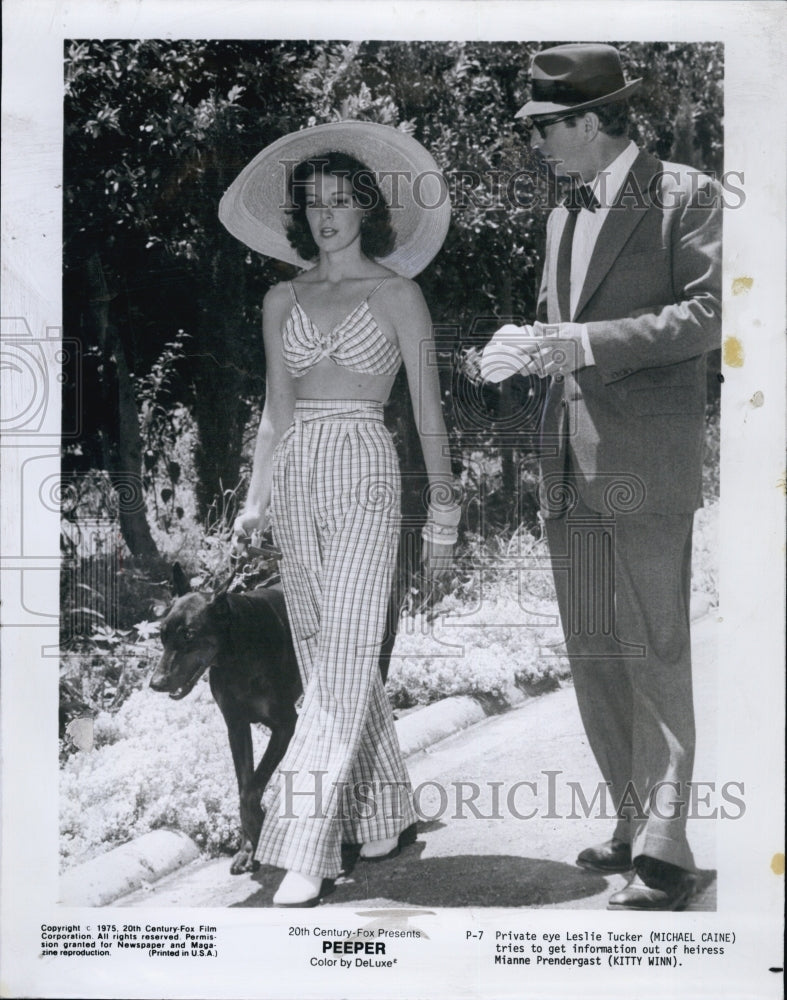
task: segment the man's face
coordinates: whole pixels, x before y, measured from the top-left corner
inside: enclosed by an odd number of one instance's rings
[[[588,149],[583,126],[583,116],[575,116],[569,119],[545,124],[534,120],[530,136],[530,147],[547,160],[557,176],[564,176],[581,174],[582,168],[586,165]]]

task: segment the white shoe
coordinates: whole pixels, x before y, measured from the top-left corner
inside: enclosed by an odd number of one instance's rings
[[[416,842],[417,836],[417,824],[413,823],[397,836],[369,842],[363,844],[360,851],[360,858],[366,861],[375,862],[381,861],[396,857],[400,852],[401,848],[408,846]]]
[[[367,860],[381,860],[393,855],[397,851],[399,844],[399,836],[383,839],[366,843],[362,845],[360,853],[361,857]]]
[[[281,907],[309,907],[317,905],[320,899],[323,880],[323,876],[314,876],[294,871],[288,871],[284,877],[278,889],[273,898],[273,905]]]

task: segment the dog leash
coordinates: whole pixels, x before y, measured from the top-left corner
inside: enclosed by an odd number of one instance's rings
[[[272,555],[276,558],[281,558],[281,550],[273,544],[261,540],[258,545],[247,544],[241,554],[231,556],[232,566],[227,579],[213,592],[217,595],[226,593],[242,568],[248,564],[251,558],[266,555]]]
[[[246,547],[246,551],[251,555],[256,556],[268,554],[272,554],[277,558],[281,558],[282,554],[281,550],[273,544],[262,541],[257,546],[250,544]]]
[[[263,541],[258,545],[247,544],[242,554],[233,558],[234,565],[226,581],[215,593],[216,595],[226,593],[240,570],[250,561],[248,557],[256,557],[261,555],[272,554],[277,558],[281,558],[282,552],[274,545]],[[282,630],[286,632],[289,627],[287,622],[274,602],[269,602],[269,611],[273,614]],[[279,582],[275,573],[260,585],[263,588],[272,587],[274,582]]]

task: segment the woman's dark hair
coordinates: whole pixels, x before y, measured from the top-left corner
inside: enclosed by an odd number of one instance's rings
[[[306,203],[307,185],[316,174],[329,174],[346,178],[350,186],[355,203],[365,211],[361,233],[361,249],[364,254],[373,258],[385,257],[394,249],[395,234],[391,225],[389,209],[375,179],[373,171],[350,155],[339,152],[329,152],[318,157],[303,161],[294,168],[289,183],[289,193],[292,206],[288,211],[289,219],[286,231],[289,242],[304,260],[311,260],[317,257],[319,252],[310,230],[306,217]]]

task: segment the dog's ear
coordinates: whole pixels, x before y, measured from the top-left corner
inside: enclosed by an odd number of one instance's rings
[[[213,621],[218,624],[225,625],[229,624],[230,614],[230,610],[229,603],[227,599],[227,593],[222,591],[216,594],[211,600],[207,610],[208,610]]]
[[[173,584],[176,596],[180,597],[190,592],[191,588],[188,580],[179,562],[175,562],[172,571]]]

